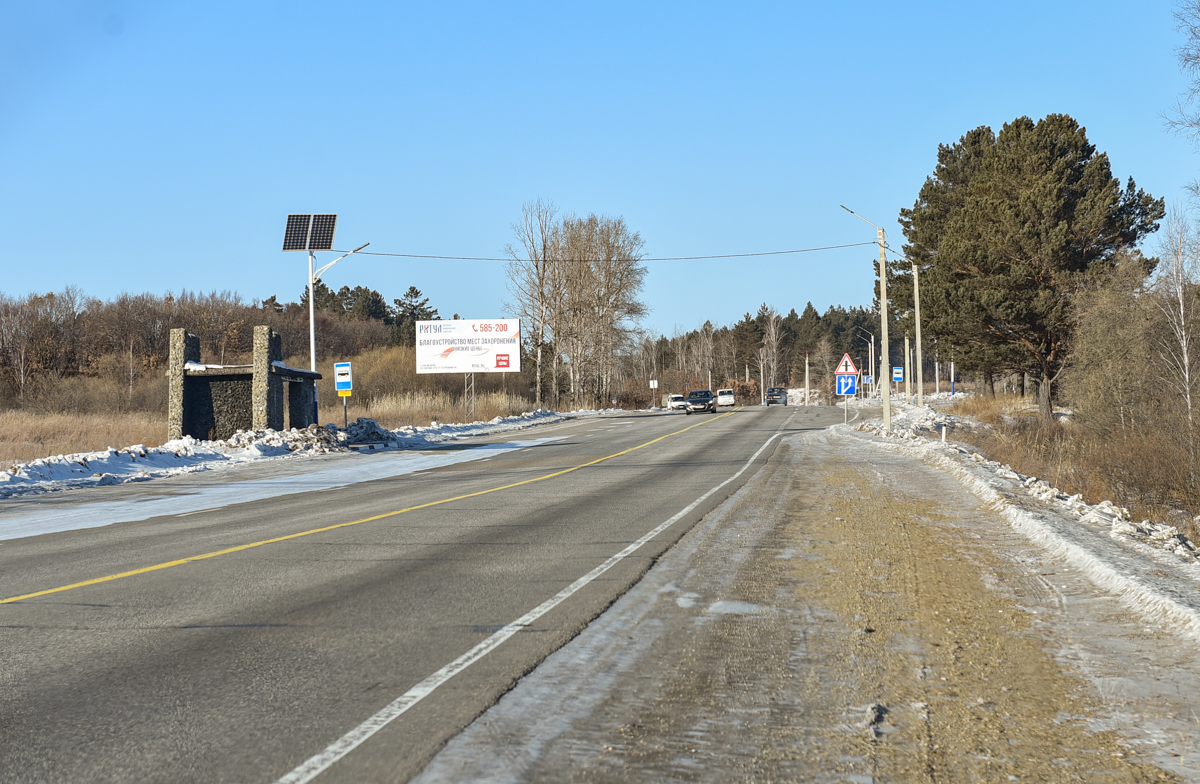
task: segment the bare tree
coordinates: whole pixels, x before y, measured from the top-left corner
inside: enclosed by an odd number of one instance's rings
[[[512,226],[519,248],[510,243],[505,250],[512,260],[507,266],[509,292],[514,303],[507,305],[508,310],[530,325],[530,335],[535,355],[535,404],[541,406],[543,383],[543,350],[553,316],[558,293],[556,287],[559,282],[558,238],[554,222],[556,211],[552,202],[540,200],[523,204],[521,220]]]
[[[1155,341],[1158,356],[1165,371],[1164,379],[1176,392],[1183,403],[1186,417],[1190,465],[1195,466],[1196,456],[1194,410],[1194,395],[1197,377],[1193,340],[1197,313],[1196,302],[1198,274],[1197,253],[1197,238],[1195,228],[1179,209],[1173,209],[1169,216],[1161,246],[1163,258],[1153,287],[1154,301],[1161,313],[1166,328],[1161,339]]]
[[[699,330],[697,345],[697,369],[700,374],[706,374],[706,383],[710,388],[712,385],[712,372],[714,357],[714,328],[712,322],[706,320]]]
[[[775,386],[777,380],[780,355],[780,348],[782,319],[773,308],[767,308],[764,321],[764,330],[762,344],[765,354],[766,367],[770,386]]]
[[[554,330],[556,349],[564,356],[572,399],[577,404],[587,400],[597,402],[611,397],[617,382],[618,357],[632,347],[638,323],[647,310],[640,297],[646,270],[641,264],[643,242],[636,232],[630,232],[623,220],[590,215],[586,218],[565,216],[560,224],[561,257],[561,299],[554,308]]]

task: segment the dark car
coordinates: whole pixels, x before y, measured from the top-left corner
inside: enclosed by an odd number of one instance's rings
[[[786,388],[778,387],[771,387],[766,391],[765,404],[769,406],[772,404],[787,405],[787,392]]]
[[[689,415],[694,412],[706,411],[716,413],[717,409],[716,398],[711,390],[692,390],[687,396],[685,412]]]

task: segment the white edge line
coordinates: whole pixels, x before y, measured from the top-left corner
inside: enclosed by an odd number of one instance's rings
[[[398,698],[317,754],[278,780],[275,784],[306,784],[430,694],[445,682],[477,661],[590,583],[692,511],[703,502],[744,473],[780,433],[776,432],[769,438],[738,472],[708,491],[679,512],[535,608],[503,627],[478,645],[424,679]]]

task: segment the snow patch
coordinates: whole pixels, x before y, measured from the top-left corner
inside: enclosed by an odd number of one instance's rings
[[[561,413],[540,409],[532,412],[480,422],[385,429],[372,419],[361,418],[343,430],[335,425],[311,426],[305,429],[240,431],[228,439],[207,441],[186,437],[150,449],[140,444],[118,450],[111,447],[104,451],[52,456],[12,466],[9,471],[0,471],[0,498],[141,481],[235,466],[263,460],[297,459],[336,452],[344,452],[360,444],[379,444],[392,449],[426,449],[459,439],[502,434],[562,421],[614,412],[610,410],[583,410]],[[219,367],[192,363],[194,369]]]

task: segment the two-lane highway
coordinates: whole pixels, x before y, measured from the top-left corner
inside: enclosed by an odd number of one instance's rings
[[[843,418],[838,409],[754,408],[701,416],[635,414],[577,421],[531,431],[531,437],[557,439],[432,471],[170,516],[0,543],[0,781],[238,781],[406,781],[446,741],[628,589],[686,529],[738,488],[769,458],[781,432],[828,425]]]

